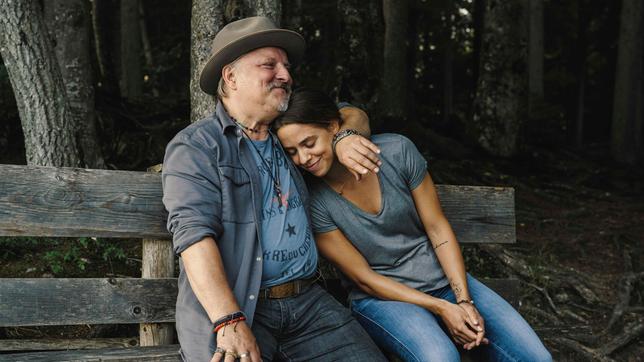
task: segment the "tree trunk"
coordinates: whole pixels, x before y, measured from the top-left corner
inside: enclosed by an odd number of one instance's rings
[[[303,7],[302,0],[285,0],[284,6],[283,15],[282,13],[283,22],[282,26],[289,29],[299,32],[301,31],[302,23],[302,9]]]
[[[574,119],[569,124],[568,129],[571,141],[576,148],[580,148],[583,144],[584,124],[585,97],[586,77],[587,38],[586,33],[588,30],[588,23],[589,19],[588,12],[588,4],[581,0],[578,0],[578,6],[577,11],[578,15],[576,48],[574,61],[577,72],[577,81],[576,85],[577,91],[576,114]]]
[[[614,96],[611,141],[611,152],[614,159],[619,162],[634,164],[639,159],[642,143],[642,13],[642,0],[623,0],[622,5],[615,87]]]
[[[383,77],[381,87],[381,98],[382,114],[388,117],[402,119],[407,118],[407,100],[408,78],[407,69],[409,68],[407,60],[408,56],[408,36],[407,32],[408,18],[408,11],[409,7],[408,0],[383,0],[383,12],[385,27]]]
[[[520,129],[526,116],[527,97],[526,54],[525,27],[523,27],[524,3],[520,1],[487,0],[484,21],[480,59],[480,70],[474,105],[473,121],[469,130],[470,135],[474,137],[479,145],[492,154],[505,157],[513,155],[516,151]]]
[[[528,79],[530,93],[529,94],[530,109],[532,109],[543,100],[544,94],[543,63],[544,58],[543,25],[543,0],[528,0],[529,6],[528,14],[529,18],[528,42],[529,72],[529,81]]]
[[[62,77],[52,47],[47,36],[41,10],[37,0],[23,1],[0,0],[0,6],[3,14],[0,18],[0,52],[9,75],[16,99],[25,139],[26,158],[29,165],[64,166],[79,167],[80,159],[73,124],[67,102]]]
[[[281,23],[282,13],[282,4],[281,0],[244,0],[246,3],[246,7],[251,10],[246,16],[264,16],[269,18],[279,27]]]
[[[373,94],[374,84],[370,84],[370,79],[373,75],[372,57],[369,55],[370,43],[375,34],[372,24],[373,19],[370,15],[370,9],[376,1],[338,0],[337,5],[339,16],[339,36],[338,43],[335,49],[336,66],[335,70],[340,99],[351,102],[356,105],[364,106],[370,101]]]
[[[50,37],[53,41],[55,53],[62,76],[71,113],[69,119],[73,125],[82,154],[83,166],[91,168],[105,168],[105,164],[99,144],[96,129],[96,121],[94,95],[93,76],[90,61],[90,40],[89,13],[84,0],[52,0],[44,2],[44,17],[49,31]]]
[[[472,89],[475,89],[478,82],[480,71],[479,67],[481,63],[480,58],[482,43],[482,35],[484,26],[483,21],[485,14],[486,0],[474,0],[473,26],[474,30],[474,35],[473,54],[472,59],[473,63],[472,68],[472,81],[473,79]]]
[[[142,50],[140,29],[139,22],[139,0],[120,0],[120,49],[121,47],[120,82],[121,96],[128,99],[133,100],[141,97],[143,88],[142,57]]]
[[[192,46],[191,51],[191,80],[190,84],[191,106],[191,121],[195,122],[211,114],[215,108],[215,98],[203,92],[199,87],[199,75],[201,70],[209,58],[211,50],[212,42],[215,36],[224,25],[224,17],[222,0],[193,0],[192,6],[191,27],[191,42]]]

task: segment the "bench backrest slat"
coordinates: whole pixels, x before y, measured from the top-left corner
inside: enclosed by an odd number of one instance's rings
[[[97,237],[124,237],[166,239],[170,236],[165,227],[167,214],[163,207],[160,174],[141,172],[7,165],[0,165],[0,236]],[[461,243],[515,243],[514,191],[510,188],[438,185],[437,189],[443,208]]]
[[[81,279],[63,278],[56,279],[42,278],[0,278],[0,326],[72,325],[83,324],[117,324],[174,322],[177,288],[177,278],[160,279],[116,278],[85,278]]]

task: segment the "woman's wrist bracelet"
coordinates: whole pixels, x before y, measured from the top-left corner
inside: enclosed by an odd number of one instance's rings
[[[334,154],[335,152],[336,146],[339,141],[349,136],[354,135],[360,135],[360,134],[357,130],[353,129],[343,129],[336,133],[333,138],[332,143],[332,147]]]
[[[475,305],[474,301],[471,299],[464,299],[457,301],[456,305],[457,304],[468,303],[468,304]]]

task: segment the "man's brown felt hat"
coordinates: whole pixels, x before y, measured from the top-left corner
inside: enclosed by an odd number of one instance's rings
[[[301,35],[293,31],[278,28],[268,17],[249,17],[228,24],[218,32],[213,41],[211,54],[210,58],[200,73],[200,88],[206,93],[215,95],[223,67],[243,55],[253,50],[264,47],[278,47],[285,50],[291,64],[296,64],[302,59],[305,49],[305,41]]]

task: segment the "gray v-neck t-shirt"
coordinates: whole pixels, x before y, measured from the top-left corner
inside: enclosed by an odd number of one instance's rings
[[[372,141],[382,149],[380,156],[383,163],[378,174],[381,194],[381,208],[378,214],[368,213],[334,191],[322,179],[315,179],[311,186],[311,214],[314,233],[322,233],[340,229],[364,257],[373,270],[415,289],[426,292],[445,286],[448,282],[434,252],[416,209],[411,191],[420,185],[427,173],[427,162],[408,138],[397,134],[380,134],[372,137]],[[349,300],[360,299],[369,296],[344,277],[343,285],[349,289]]]

